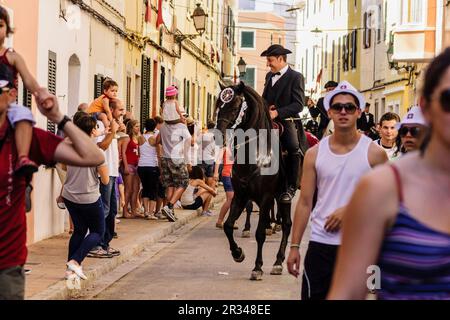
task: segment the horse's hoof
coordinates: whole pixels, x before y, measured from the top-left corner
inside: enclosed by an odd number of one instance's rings
[[[282,275],[283,267],[282,265],[274,265],[272,270],[270,274],[273,275]]]
[[[251,236],[251,234],[249,230],[244,230],[242,233],[242,238],[250,238]]]
[[[257,270],[259,271],[252,271],[252,273],[250,279],[250,280],[254,281],[258,281],[262,280],[263,272],[262,270]]]
[[[244,251],[240,248],[238,248],[236,256],[233,253],[233,258],[235,262],[240,263],[243,261],[244,261],[245,257]]]
[[[272,229],[266,229],[266,234],[267,236],[271,236],[273,233]]]
[[[282,231],[282,226],[280,224],[276,224],[275,227],[275,231],[280,232]]]

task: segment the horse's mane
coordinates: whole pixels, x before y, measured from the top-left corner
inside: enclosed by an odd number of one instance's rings
[[[270,116],[268,110],[265,103],[263,99],[254,89],[249,86],[245,85],[242,89],[242,93],[243,93],[247,103],[249,112],[246,118],[246,124],[249,128],[260,129],[271,129],[270,120],[269,122]]]

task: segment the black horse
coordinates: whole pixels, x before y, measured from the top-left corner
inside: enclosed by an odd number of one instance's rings
[[[240,85],[223,88],[216,105],[217,128],[221,135],[222,141],[232,140],[231,145],[235,160],[232,172],[232,182],[234,190],[234,196],[231,206],[229,215],[224,225],[224,231],[229,241],[232,257],[237,262],[241,262],[246,258],[243,250],[238,246],[233,237],[233,227],[249,200],[254,201],[260,209],[258,225],[256,232],[256,238],[258,249],[254,268],[250,280],[261,280],[263,274],[262,267],[263,263],[262,256],[262,251],[266,236],[266,229],[270,222],[270,211],[273,207],[275,201],[277,201],[278,214],[280,215],[283,234],[279,250],[271,274],[281,275],[283,268],[282,264],[285,259],[285,252],[292,223],[291,218],[291,204],[284,204],[278,201],[285,187],[285,177],[282,162],[281,147],[278,137],[273,145],[270,133],[273,127],[268,110],[263,100],[256,91],[241,82]],[[230,131],[234,132],[238,129],[242,129],[244,133],[251,129],[256,131],[258,143],[255,148],[251,137],[246,137],[240,144],[237,138],[228,139]],[[278,164],[279,170],[266,175],[265,169]],[[239,158],[239,154],[244,154],[245,158]],[[244,153],[240,148],[244,148]]]

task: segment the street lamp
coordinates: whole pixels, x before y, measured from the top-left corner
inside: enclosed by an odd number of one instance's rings
[[[246,63],[241,56],[240,59],[237,65],[239,70],[240,76],[241,78],[245,76],[247,68],[247,64]]]
[[[195,28],[197,32],[201,35],[205,32],[207,25],[207,18],[208,16],[202,8],[200,2],[199,4],[198,2],[197,7],[194,11],[192,16],[190,17],[193,19]]]
[[[197,34],[179,34],[175,35],[175,41],[179,43],[180,43],[187,39],[191,39],[191,40],[197,37],[202,35],[206,30],[207,26],[207,20],[208,14],[206,14],[200,3],[198,3],[196,8],[193,13],[191,17],[193,19],[195,30],[196,28]]]

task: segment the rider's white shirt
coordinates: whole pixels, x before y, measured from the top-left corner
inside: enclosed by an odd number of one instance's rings
[[[280,72],[280,75],[276,75],[273,77],[272,78],[272,86],[274,86],[279,79],[288,71],[289,65],[286,66],[278,72]]]

